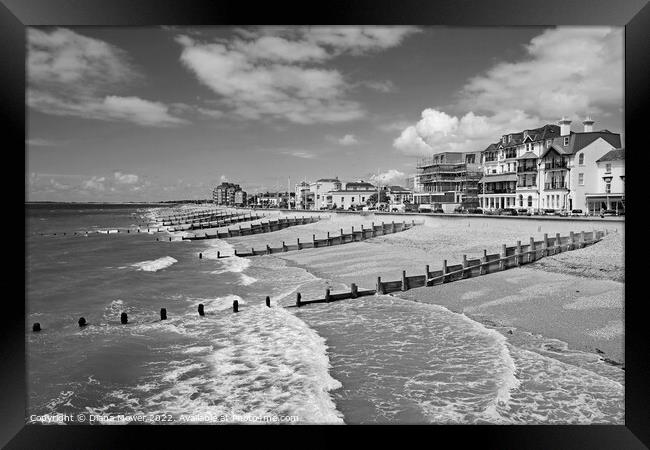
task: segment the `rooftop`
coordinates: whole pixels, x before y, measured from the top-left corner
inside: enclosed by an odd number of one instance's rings
[[[624,151],[626,150],[623,148],[617,148],[619,149],[614,149],[608,152],[596,161],[597,162],[614,161],[620,160],[624,160],[625,158]]]

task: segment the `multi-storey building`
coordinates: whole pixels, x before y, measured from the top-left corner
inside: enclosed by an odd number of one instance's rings
[[[332,204],[331,197],[329,193],[333,191],[339,191],[342,184],[337,177],[335,178],[326,178],[320,179],[315,182],[310,184],[309,187],[310,192],[313,196],[314,201],[313,206],[314,209],[319,210],[327,207]],[[328,202],[328,196],[330,197]]]
[[[478,183],[481,177],[480,160],[480,152],[443,152],[421,160],[417,164],[418,171],[413,184],[418,187],[413,194],[414,202],[422,208],[441,209],[446,212],[451,212],[458,207],[473,208],[478,207]]]
[[[480,179],[479,199],[480,207],[486,210],[491,210],[516,207],[527,208],[539,208],[538,163],[539,155],[552,140],[560,134],[560,126],[548,124],[540,128],[502,135],[500,141],[490,145],[480,153],[484,176]]]
[[[598,169],[597,176],[590,180],[590,185],[586,187],[586,198],[587,210],[592,214],[596,214],[601,210],[605,209],[614,210],[618,213],[625,210],[625,161],[624,148],[618,148],[610,151],[598,159],[596,162]]]
[[[247,193],[240,189],[235,192],[234,197],[234,204],[237,206],[242,206],[246,205],[247,197]]]
[[[367,201],[373,193],[376,193],[376,186],[362,180],[357,182],[347,182],[344,188],[331,191],[327,193],[326,197],[327,207],[333,207],[347,209],[352,206],[365,205]]]
[[[312,209],[314,202],[314,194],[311,193],[310,188],[310,183],[306,181],[299,182],[295,186],[295,194],[293,202],[295,208],[300,209]]]
[[[401,186],[393,185],[391,186],[385,186],[383,189],[385,192],[389,202],[393,205],[402,204],[406,201],[407,202],[411,202],[413,197],[413,192],[409,189],[403,187]]]
[[[597,160],[613,149],[620,147],[620,135],[607,130],[593,131],[594,121],[588,118],[583,121],[584,128],[583,132],[573,132],[570,128],[571,120],[562,117],[558,125],[546,125],[541,128],[503,135],[500,141],[489,146],[481,153],[484,174],[480,184],[480,204],[483,209],[490,210],[505,208],[524,208],[532,211],[544,209],[565,210],[579,209],[590,210],[587,203],[588,185],[595,189],[598,178]]]
[[[238,191],[243,192],[238,184],[223,182],[213,190],[213,200],[215,204],[220,205],[236,205],[235,196]],[[245,197],[245,191],[244,194]]]

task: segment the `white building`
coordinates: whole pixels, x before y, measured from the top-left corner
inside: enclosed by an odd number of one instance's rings
[[[328,200],[329,192],[340,190],[342,184],[337,177],[335,178],[325,178],[317,180],[316,182],[310,183],[309,188],[314,200],[313,207],[314,209],[318,210],[326,208],[332,204],[331,199]]]
[[[331,202],[328,206],[339,208],[348,209],[352,206],[361,205],[365,205],[370,196],[376,193],[376,187],[369,183],[362,181],[357,182],[348,182],[343,189],[330,191],[327,196]]]
[[[587,209],[591,214],[598,214],[601,209],[605,209],[614,210],[618,212],[625,209],[625,161],[624,148],[611,150],[596,161],[597,167],[597,175],[590,182],[585,195],[586,199]]]

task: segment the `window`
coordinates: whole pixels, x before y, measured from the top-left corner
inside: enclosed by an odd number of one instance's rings
[[[506,143],[506,136],[503,136],[502,138],[502,142],[505,143]]]
[[[606,167],[606,173],[611,173],[611,164],[607,163],[605,167]]]
[[[584,186],[584,173],[579,173],[578,176],[578,183],[580,186]]]
[[[611,181],[607,181],[605,185],[605,191],[607,194],[611,193]]]
[[[582,165],[584,164],[584,153],[580,153],[579,156],[578,162],[581,166]]]
[[[550,139],[549,138],[546,142],[546,146],[549,147],[551,146],[552,140]]]
[[[345,202],[344,201],[344,197],[341,197],[341,203]]]
[[[533,200],[532,196],[528,196],[527,201],[527,203],[528,207],[532,207],[533,205]]]
[[[351,202],[354,202],[355,201],[355,197],[351,197]]]
[[[365,197],[361,197],[361,201],[364,202],[365,201]]]
[[[569,137],[564,137],[564,140],[563,145],[566,146],[569,144]]]

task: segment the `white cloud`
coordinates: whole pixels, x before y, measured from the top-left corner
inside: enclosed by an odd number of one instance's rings
[[[533,38],[526,47],[527,57],[523,61],[498,63],[485,73],[471,78],[462,91],[462,104],[466,110],[483,111],[494,113],[515,107],[530,115],[556,120],[563,116],[581,117],[601,114],[605,108],[622,106],[624,81],[623,46],[623,30],[619,28],[585,27],[561,27],[548,30]]]
[[[389,169],[388,171],[377,174],[372,175],[370,178],[370,182],[374,184],[378,183],[382,185],[392,185],[399,184],[404,181],[406,177],[405,173],[395,169]]]
[[[114,178],[117,183],[122,184],[133,184],[137,183],[139,179],[138,175],[133,174],[129,174],[123,173],[119,171],[115,171],[117,172],[114,172]]]
[[[102,176],[102,177],[93,176],[91,179],[86,180],[82,182],[81,186],[83,189],[100,191],[104,191],[106,188],[104,183],[106,180],[106,178]]]
[[[526,48],[528,53],[524,61],[508,63],[500,62],[482,74],[470,79],[460,92],[460,107],[469,113],[456,117],[433,107],[423,110],[421,120],[404,128],[400,136],[394,140],[393,146],[405,154],[424,155],[446,151],[479,151],[496,141],[502,134],[540,127],[548,123],[556,123],[561,116],[576,117],[603,114],[605,109],[622,106],[623,86],[622,31],[618,29],[591,27],[577,28],[560,28],[548,30],[532,39]]]
[[[539,119],[527,115],[523,112],[518,110],[500,112],[487,117],[470,112],[461,117],[452,116],[442,111],[434,109],[427,109],[422,112],[421,120],[403,130],[400,136],[394,140],[393,146],[404,153],[414,155],[428,155],[445,151],[480,151],[499,138],[500,134],[541,126]]]
[[[249,119],[278,118],[301,124],[343,122],[361,118],[367,113],[358,102],[345,98],[351,86],[339,71],[316,66],[326,60],[344,53],[359,54],[371,51],[377,51],[395,46],[417,29],[406,27],[301,27],[296,28],[268,27],[252,31],[240,29],[236,38],[211,42],[199,42],[186,35],[177,36],[176,40],[183,48],[180,59],[183,64],[196,75],[199,81],[220,96],[221,101],[238,115]]]
[[[114,94],[113,90],[122,88],[127,84],[141,77],[134,69],[123,51],[103,41],[83,36],[71,30],[59,28],[49,32],[33,28],[28,28],[28,105],[32,108],[47,114],[63,116],[74,116],[92,119],[130,122],[144,126],[169,126],[187,123],[182,119],[169,114],[169,107],[160,102],[147,100],[134,96],[119,96]]]
[[[352,134],[346,134],[346,135],[339,139],[338,138],[338,143],[343,146],[349,146],[357,144],[358,142],[357,138]]]
[[[305,159],[312,159],[316,157],[316,155],[310,152],[304,151],[282,151],[281,154],[282,154]]]
[[[367,81],[362,84],[366,87],[383,93],[392,93],[397,91],[397,88],[392,81],[388,80],[381,81]]]

